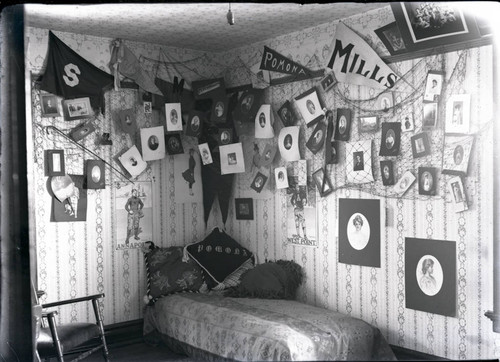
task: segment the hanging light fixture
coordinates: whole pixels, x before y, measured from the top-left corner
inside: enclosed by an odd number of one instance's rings
[[[228,24],[230,25],[234,25],[234,16],[231,10],[231,6],[229,2],[229,9],[226,16],[227,18]]]

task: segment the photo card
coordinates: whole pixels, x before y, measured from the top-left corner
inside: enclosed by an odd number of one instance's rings
[[[122,165],[125,169],[132,177],[136,177],[140,175],[147,167],[147,163],[143,159],[137,147],[134,145],[125,152],[118,157],[118,158]]]
[[[220,152],[221,172],[222,175],[227,174],[237,173],[241,173],[245,172],[245,165],[244,161],[243,150],[241,142],[239,143],[234,143],[226,145],[223,145],[219,147]]]
[[[321,119],[325,116],[325,114],[319,100],[315,86],[314,86],[294,99],[300,112],[305,122],[308,127],[312,126]]]
[[[283,123],[284,127],[294,126],[296,123],[296,118],[293,110],[292,105],[288,99],[278,110],[278,114]]]
[[[334,135],[334,139],[340,141],[348,141],[350,137],[350,133],[352,118],[352,113],[350,109],[342,108],[338,108],[336,116],[336,126]]]
[[[238,101],[237,105],[233,111],[233,120],[245,123],[252,123],[255,121],[255,117],[259,108],[262,103],[264,93],[264,89],[255,89],[253,88],[248,90],[243,91]]]
[[[346,158],[345,162],[346,172],[346,181],[350,184],[361,184],[375,181],[373,177],[371,156],[372,140],[365,140],[360,142],[346,143]]]
[[[320,84],[323,91],[324,92],[326,92],[332,88],[336,83],[333,73],[331,73],[331,72],[327,74],[321,79]]]
[[[267,181],[268,177],[262,173],[261,172],[257,172],[256,176],[254,178],[250,187],[256,191],[258,193],[260,193],[262,190]]]
[[[203,143],[198,145],[199,151],[203,165],[207,165],[213,163],[213,161],[210,150],[208,144],[209,143]]]
[[[289,186],[288,179],[288,175],[286,167],[278,167],[274,169],[275,175],[275,179],[276,187],[277,189],[281,189],[288,188]]]
[[[453,176],[447,180],[448,189],[452,197],[451,198],[456,213],[462,212],[468,210],[468,203],[466,194],[464,186],[463,177],[461,176]]]
[[[318,191],[321,197],[324,197],[328,195],[334,191],[333,186],[328,176],[329,175],[325,173],[325,168],[321,167],[323,168],[321,168],[314,172],[312,176]]]
[[[142,150],[142,154],[144,161],[150,161],[162,159],[165,157],[165,139],[164,126],[158,126],[156,127],[142,128],[140,131]]]
[[[444,72],[434,70],[430,70],[427,75],[424,96],[423,98],[424,102],[436,102],[440,100],[440,98],[443,86],[444,76]]]
[[[41,115],[43,117],[56,117],[62,115],[60,114],[59,105],[60,97],[57,96],[52,94],[40,94],[41,110],[42,110]]]
[[[65,168],[64,149],[53,149],[51,150],[45,150],[45,161],[46,165],[45,170],[45,175],[50,177],[55,176],[65,176]]]
[[[273,119],[272,117],[271,106],[270,104],[262,104],[259,109],[256,115],[255,120],[255,139],[269,139],[274,138]]]
[[[257,164],[258,167],[266,167],[270,165],[273,161],[277,152],[278,148],[277,146],[271,143],[267,143],[265,146],[262,154],[259,158]]]
[[[411,137],[411,142],[413,158],[417,158],[425,156],[430,154],[430,146],[429,142],[428,135],[425,131],[415,135]]]
[[[329,159],[328,160],[328,164],[337,164],[339,160],[340,141],[328,141],[328,140],[325,142],[330,142],[331,145],[330,150],[331,150]]]
[[[360,118],[359,116],[358,131],[361,132],[374,132],[378,130],[378,125],[379,121],[377,116],[361,116]]]
[[[426,102],[424,103],[423,104],[423,115],[422,128],[425,130],[431,130],[435,128],[437,124],[438,118],[438,103],[436,102]]]
[[[297,126],[291,126],[289,127],[285,127],[281,129],[278,139],[279,150],[282,158],[288,162],[298,161],[300,159],[299,144],[299,134],[300,128]]]
[[[77,126],[71,130],[69,134],[70,138],[76,142],[77,142],[88,136],[90,134],[95,131],[95,127],[91,121],[87,121]]]
[[[181,138],[179,134],[166,134],[164,138],[165,138],[166,152],[170,155],[174,155],[184,153],[184,149],[182,143]]]
[[[408,50],[405,44],[398,26],[396,22],[393,22],[375,30],[375,32],[387,49],[391,55],[395,55],[407,52]]]
[[[231,128],[219,128],[217,137],[217,141],[220,146],[229,144],[233,143],[233,129]]]
[[[213,99],[210,120],[214,123],[225,123],[226,121],[228,109],[228,100],[227,96],[223,95]]]
[[[467,175],[470,156],[474,141],[474,135],[462,136],[457,136],[445,135],[444,142],[442,172],[444,174],[449,174],[465,176]]]
[[[314,154],[316,154],[322,147],[325,141],[327,128],[326,130],[326,124],[322,121],[321,120],[316,123],[316,126],[306,144],[306,147]]]
[[[381,176],[382,182],[384,186],[390,186],[395,184],[394,169],[392,160],[381,160],[380,163]]]
[[[468,134],[470,129],[470,94],[456,94],[450,96],[446,104],[446,110],[445,133],[448,134]]]
[[[63,100],[62,105],[63,103],[63,108],[65,120],[70,121],[86,118],[91,118],[94,114],[91,105],[89,97],[81,97],[83,98],[67,99]]]
[[[134,139],[134,137],[137,131],[137,127],[135,111],[132,107],[128,109],[120,110],[118,113],[118,120],[119,126],[123,132],[129,134],[132,139]]]
[[[389,91],[384,91],[377,97],[375,108],[379,111],[386,112],[386,113],[390,111],[392,113],[394,105],[394,97],[393,92]]]
[[[191,110],[188,115],[188,119],[186,129],[186,136],[197,137],[198,137],[202,134],[204,121],[205,121],[205,116],[204,112],[199,111],[195,110]]]
[[[402,197],[413,184],[415,182],[416,178],[411,171],[407,170],[400,179],[399,179],[394,188],[395,192],[397,193],[399,197]]]
[[[239,220],[253,220],[254,218],[253,205],[253,199],[251,198],[235,198],[235,209],[236,219]]]
[[[167,132],[179,132],[183,130],[182,121],[181,107],[181,103],[166,103],[165,108],[166,126]]]
[[[382,122],[381,142],[379,154],[381,156],[395,156],[399,155],[401,138],[401,122]]]
[[[85,160],[85,173],[86,177],[84,183],[84,188],[89,189],[105,189],[105,163],[101,160]]]
[[[425,195],[432,196],[436,195],[437,186],[438,184],[437,173],[437,169],[434,167],[418,167],[418,190],[420,195]]]
[[[415,125],[414,127],[414,122],[413,113],[409,112],[408,113],[404,115],[401,119],[401,124],[402,132],[405,132],[414,131]]]

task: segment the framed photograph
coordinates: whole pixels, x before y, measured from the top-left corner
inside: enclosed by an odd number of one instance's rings
[[[147,114],[151,114],[152,112],[152,102],[150,101],[144,101],[143,104],[144,113]]]
[[[262,104],[259,109],[255,118],[255,127],[254,137],[257,139],[269,139],[274,138],[273,117],[271,111],[271,104]]]
[[[85,97],[83,98],[69,99],[63,100],[63,109],[66,120],[71,121],[86,118],[93,117],[93,110],[92,110],[89,97]]]
[[[395,156],[399,155],[401,135],[401,123],[397,122],[383,122],[382,125],[381,143],[379,155],[382,156]]]
[[[261,104],[264,93],[264,89],[259,89],[251,88],[253,89],[246,90],[242,93],[234,110],[233,111],[233,116],[234,120],[245,123],[247,122],[254,123],[257,112]]]
[[[85,160],[85,173],[86,177],[84,185],[84,188],[89,189],[105,189],[105,166],[103,160]]]
[[[433,167],[418,167],[418,189],[420,195],[427,195],[432,196],[436,195],[436,191],[438,183],[437,176],[437,169]]]
[[[380,28],[375,30],[376,35],[378,36],[387,49],[391,55],[395,55],[407,52],[408,50],[405,44],[398,26],[396,22],[393,22]]]
[[[380,161],[381,179],[384,186],[390,186],[395,184],[394,170],[393,165],[393,161],[389,160],[382,160],[384,161]]]
[[[453,317],[456,315],[456,306],[457,302],[456,287],[457,283],[456,276],[456,243],[451,241],[442,240],[413,238],[405,237],[405,292],[406,308]]]
[[[425,156],[430,154],[430,145],[428,137],[428,135],[425,131],[415,135],[411,137],[411,142],[413,158],[417,158]]]
[[[387,91],[385,91],[379,95],[376,102],[376,106],[375,106],[378,111],[388,112],[393,110],[394,104],[394,99],[393,92]]]
[[[188,116],[188,120],[186,128],[186,135],[188,136],[195,137],[199,137],[201,134],[203,129],[204,117],[204,113],[200,111],[192,110],[191,109]]]
[[[380,233],[380,200],[374,199],[352,199],[340,198],[338,207],[339,219],[338,229],[339,231],[339,263],[376,267],[380,267],[381,252]]]
[[[228,105],[228,100],[226,96],[222,96],[216,98],[211,101],[213,101],[212,105],[211,116],[210,118],[213,123],[223,123],[226,121]]]
[[[143,159],[139,151],[135,145],[134,145],[118,157],[118,159],[123,167],[132,177],[136,177],[140,175],[147,167],[147,163]]]
[[[181,107],[181,103],[165,103],[166,128],[168,132],[182,131],[182,120]]]
[[[323,92],[325,92],[329,90],[334,86],[336,82],[334,78],[333,73],[329,73],[323,77],[320,82]]]
[[[437,123],[438,117],[438,103],[434,102],[430,102],[428,103],[424,102],[423,105],[423,118],[422,127],[425,131],[426,130],[434,129]]]
[[[131,108],[128,109],[120,110],[118,114],[118,118],[119,126],[123,132],[129,134],[132,139],[134,139],[137,131],[137,125],[136,120],[135,109]]]
[[[262,173],[261,172],[257,172],[256,176],[254,178],[250,187],[256,191],[258,193],[260,193],[262,190],[267,181],[268,177]]]
[[[165,139],[164,126],[158,126],[156,127],[142,128],[140,131],[142,151],[142,154],[144,161],[150,161],[162,159],[165,157]]]
[[[213,163],[213,161],[210,150],[207,142],[202,144],[199,144],[198,146],[201,157],[201,158],[203,165],[205,165]]]
[[[346,168],[346,181],[350,184],[361,184],[375,181],[373,177],[371,156],[372,140],[366,140],[358,142],[346,144],[345,166]]]
[[[348,141],[350,137],[351,121],[352,121],[351,114],[351,109],[339,108],[336,115],[336,127],[334,135],[334,139],[340,141]]]
[[[312,175],[318,191],[321,197],[324,197],[328,195],[334,191],[333,186],[327,174],[325,174],[325,168],[321,168],[316,171]]]
[[[470,94],[454,94],[456,95],[451,95],[446,104],[446,112],[445,133],[465,134],[469,133],[470,127]]]
[[[466,195],[464,187],[463,178],[460,176],[455,176],[450,178],[447,182],[448,187],[449,191],[452,196],[451,199],[454,206],[455,212],[462,212],[468,210],[468,204]]]
[[[233,132],[231,128],[220,128],[218,132],[218,136],[217,140],[219,145],[227,145],[232,143],[233,141]]]
[[[235,198],[235,209],[236,219],[239,220],[253,220],[254,218],[253,205],[253,199],[251,198]]]
[[[81,140],[90,134],[95,131],[95,127],[91,121],[89,121],[81,124],[72,129],[69,134],[70,138],[77,142]]]
[[[284,126],[287,127],[295,125],[296,121],[290,101],[287,100],[280,108],[278,111],[278,114],[283,123]]]
[[[64,150],[60,149],[56,149],[52,150],[45,150],[46,170],[45,175],[50,177],[55,176],[64,176],[65,174]]]
[[[326,136],[326,124],[322,121],[318,121],[315,128],[306,144],[306,147],[314,154],[316,154],[322,147],[324,143]]]
[[[376,116],[362,116],[364,117],[359,117],[359,122],[358,131],[361,132],[373,132],[378,130],[378,117]]]
[[[465,41],[478,38],[479,32],[474,17],[465,14],[462,9],[457,3],[435,2],[394,2],[390,4],[396,21],[406,46],[412,50],[427,49],[436,47]]]
[[[41,103],[42,117],[55,117],[60,116],[60,113],[58,105],[59,101],[59,97],[55,95],[49,94],[41,94],[40,97]]]
[[[427,76],[425,89],[424,98],[423,97],[424,102],[436,102],[439,100],[442,90],[443,83],[444,77],[444,72],[432,70],[428,72]]]
[[[259,158],[257,164],[258,167],[266,167],[270,165],[273,161],[277,152],[278,148],[277,146],[269,143],[267,143],[264,148],[262,155],[261,154]]]
[[[277,189],[281,189],[288,188],[289,187],[287,170],[286,167],[278,167],[274,169],[275,175],[275,179],[276,187]]]
[[[407,170],[399,180],[396,184],[394,188],[395,191],[400,197],[404,195],[408,189],[412,186],[416,179],[416,178],[411,171]]]
[[[234,143],[220,146],[219,149],[220,150],[221,174],[241,173],[245,172],[245,165],[244,161],[243,150],[241,142],[239,143]]]
[[[331,146],[331,153],[330,157],[328,161],[329,164],[337,164],[339,160],[339,156],[340,142],[338,141],[328,141],[328,140],[325,142],[330,142]]]
[[[474,140],[474,136],[471,135],[467,136],[457,136],[445,135],[444,140],[442,172],[442,174],[448,174],[466,176],[468,171],[469,160]]]
[[[401,124],[402,132],[406,132],[413,131],[414,129],[414,122],[413,115],[412,113],[408,113],[403,116],[401,120]]]
[[[178,134],[169,134],[165,135],[165,140],[166,150],[169,155],[174,155],[184,153],[184,151],[180,135]]]
[[[308,90],[297,97],[295,99],[296,104],[307,126],[312,126],[322,118],[325,116],[324,112],[318,98],[316,89],[317,88],[313,87]]]
[[[289,127],[285,127],[281,129],[278,139],[278,143],[279,149],[281,156],[285,161],[290,162],[296,161],[300,159],[299,144],[299,134],[300,128],[297,126],[291,126]]]

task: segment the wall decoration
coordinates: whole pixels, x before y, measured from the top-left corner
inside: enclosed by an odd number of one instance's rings
[[[429,239],[424,239],[405,237],[405,294],[406,308],[453,317],[456,315],[456,306],[457,302],[456,287],[456,256],[456,243],[452,241]]]
[[[151,114],[152,112],[152,102],[150,101],[144,101],[143,104],[143,109],[145,114]]]
[[[345,164],[346,170],[346,179],[347,183],[356,184],[368,183],[374,181],[372,172],[371,153],[371,148],[372,140],[366,140],[359,142],[346,144],[346,160]]]
[[[265,147],[264,148],[262,155],[258,158],[257,163],[257,167],[266,167],[270,165],[273,161],[277,152],[278,147],[277,146],[273,144],[267,143]]]
[[[351,121],[352,123],[351,113],[351,109],[339,108],[337,112],[336,122],[337,126],[335,130],[334,137],[335,140],[344,141],[348,141],[350,137]]]
[[[254,218],[253,203],[253,199],[251,198],[235,198],[235,209],[236,219],[239,220],[253,220]]]
[[[134,145],[125,152],[120,156],[118,158],[122,165],[125,169],[132,177],[136,177],[140,175],[147,167],[147,163],[143,159],[139,151],[135,145]]]
[[[218,133],[217,140],[219,145],[225,145],[229,144],[233,142],[233,130],[230,128],[219,128]]]
[[[437,123],[438,117],[438,103],[434,102],[424,102],[423,105],[423,117],[422,128],[425,130],[434,129]]]
[[[87,190],[83,187],[84,181],[84,175],[66,175],[69,177],[57,177],[52,179],[51,182],[52,189],[55,195],[56,195],[62,192],[66,195],[58,198],[62,201],[59,201],[55,198],[52,199],[51,222],[68,222],[87,221]]]
[[[290,101],[286,100],[283,104],[278,111],[278,113],[282,121],[284,126],[287,127],[295,125],[296,121],[296,119]]]
[[[65,170],[64,151],[62,148],[57,150],[45,150],[45,157],[46,169],[45,176],[61,176],[65,175]]]
[[[340,142],[338,141],[327,141],[325,142],[330,142],[331,146],[331,155],[329,159],[329,164],[337,164],[339,160],[339,154]]]
[[[190,148],[187,154],[179,154],[174,159],[174,171],[175,203],[181,203],[202,202],[202,190],[201,167],[200,157],[194,148]]]
[[[308,90],[295,98],[295,101],[304,120],[307,126],[311,126],[323,118],[325,114],[319,101],[316,89],[313,87]]]
[[[379,155],[382,156],[396,156],[399,154],[401,137],[401,123],[397,122],[383,122],[382,125],[382,129],[380,150]]]
[[[474,140],[474,136],[457,136],[445,135],[444,140],[442,171],[443,174],[452,174],[466,176],[468,172],[469,159]]]
[[[165,140],[166,150],[169,155],[175,155],[179,154],[184,153],[184,151],[180,135],[178,134],[168,134],[166,135],[165,136]]]
[[[168,132],[182,131],[181,103],[165,103],[166,128]]]
[[[411,141],[412,151],[413,157],[416,158],[422,157],[427,155],[430,154],[430,146],[429,142],[428,135],[425,131],[415,135],[411,137]]]
[[[108,132],[104,132],[99,139],[98,144],[101,145],[105,146],[109,146],[113,144],[112,140],[110,138],[110,133]]]
[[[415,182],[416,178],[411,171],[407,170],[402,176],[396,184],[394,188],[394,190],[398,195],[401,198],[412,185]]]
[[[321,168],[316,171],[312,175],[318,191],[321,197],[324,197],[328,195],[334,191],[333,186],[327,174],[325,174],[325,168]]]
[[[93,116],[93,110],[92,110],[89,97],[84,97],[82,98],[70,99],[66,99],[62,101],[65,120],[70,121],[76,120],[84,118],[88,118]]]
[[[375,267],[380,267],[380,200],[370,199],[352,199],[340,198],[338,207],[339,219],[338,229],[339,231],[339,263],[351,264]]]
[[[404,115],[401,120],[402,130],[403,132],[407,132],[415,130],[414,129],[414,122],[413,115],[412,113],[408,113]]]
[[[387,112],[392,111],[394,106],[394,99],[393,92],[388,91],[386,92],[382,92],[378,97],[376,103],[376,109],[380,111]]]
[[[60,112],[58,106],[59,101],[59,97],[56,96],[51,94],[40,94],[42,112],[41,113],[42,117],[55,117],[60,116]]]
[[[242,143],[231,143],[233,144],[223,145],[219,147],[220,151],[221,173],[222,175],[236,173],[241,173],[245,172],[245,166],[242,148]]]
[[[320,84],[323,91],[324,92],[326,92],[332,88],[336,83],[335,79],[334,78],[333,73],[328,73],[321,79]]]
[[[395,18],[405,43],[409,49],[414,50],[432,48],[448,44],[451,44],[477,38],[479,34],[474,18],[464,14],[460,7],[453,3],[425,2],[395,2],[390,4]]]
[[[212,103],[212,109],[210,115],[211,122],[216,123],[223,123],[226,121],[228,108],[228,99],[225,95],[215,98],[213,98]]]
[[[468,204],[467,197],[465,192],[463,180],[461,176],[455,176],[448,179],[447,183],[449,191],[451,195],[452,205],[453,203],[456,213],[468,210]]]
[[[85,172],[86,178],[85,178],[83,187],[86,189],[105,189],[105,168],[103,160],[85,160],[85,168],[84,166]]]
[[[249,69],[252,71],[251,77],[252,88],[264,89],[269,87],[271,82],[270,71],[260,69],[260,62],[255,64]]]
[[[445,133],[452,133],[465,134],[469,133],[470,125],[470,94],[456,94],[450,96],[446,104],[446,112]]]
[[[272,117],[271,106],[270,104],[262,104],[259,109],[256,115],[255,120],[255,139],[265,139],[274,138],[273,119]]]
[[[135,135],[137,131],[137,127],[135,111],[133,108],[128,108],[130,109],[120,110],[118,114],[119,123],[119,127],[120,127],[122,131],[130,135],[131,139],[133,140],[135,139]]]
[[[186,134],[187,136],[198,137],[202,134],[203,129],[203,125],[205,118],[204,113],[200,111],[192,110],[191,109],[188,116],[188,120],[186,128]]]
[[[386,186],[394,185],[395,181],[393,163],[391,160],[384,160],[380,162],[381,177],[383,185]]]
[[[306,147],[314,154],[316,154],[322,147],[324,143],[326,136],[326,125],[323,121],[318,121],[315,128],[306,144]]]
[[[258,193],[260,193],[262,190],[267,181],[268,177],[262,173],[258,171],[254,178],[250,187],[256,191]]]
[[[91,121],[87,121],[77,126],[71,130],[69,134],[70,138],[76,142],[80,141],[81,140],[90,134],[95,131],[95,127]]]
[[[258,110],[262,102],[263,94],[264,94],[262,89],[250,89],[243,92],[240,97],[237,105],[233,111],[233,117],[235,121],[239,121],[244,123],[248,122],[253,123]]]
[[[285,127],[281,129],[278,139],[278,143],[281,156],[285,161],[289,162],[296,161],[300,159],[299,146],[299,132],[300,128],[297,126],[292,126],[288,127]]]
[[[287,170],[286,167],[278,167],[274,169],[275,177],[275,181],[277,190],[278,189],[282,189],[287,188],[289,187]]]
[[[191,84],[193,90],[194,98],[195,100],[202,99],[208,99],[220,97],[225,95],[226,93],[224,78],[216,78],[214,79],[206,79],[194,81]]]
[[[114,213],[114,223],[115,227],[116,247],[118,249],[141,248],[146,241],[153,240],[153,220],[152,201],[154,198],[152,184],[150,181],[135,181],[134,184],[126,182],[115,182]]]
[[[288,74],[293,75],[295,80],[307,79],[311,77],[311,71],[298,63],[282,55],[266,46],[264,46],[263,54],[260,65],[260,69]]]
[[[407,49],[396,22],[393,22],[375,30],[375,32],[387,49],[391,55],[395,55],[407,52]]]
[[[144,161],[150,161],[162,159],[165,157],[165,139],[164,126],[158,126],[156,127],[142,128],[140,131],[142,150],[142,154]]]
[[[209,143],[201,143],[203,144],[199,144],[198,146],[203,164],[203,165],[207,165],[213,163],[213,161],[210,150],[208,144]]]
[[[437,184],[438,183],[437,176],[437,172],[436,168],[432,167],[418,167],[418,186],[419,194],[432,196],[436,194]]]
[[[379,121],[377,116],[361,116],[363,117],[359,117],[358,130],[360,132],[373,132],[377,130],[378,130],[378,123]]]
[[[290,186],[287,190],[287,198],[289,202],[287,202],[287,240],[290,244],[305,246],[318,246],[317,233],[318,233],[316,201],[316,197],[315,190],[306,186],[298,185],[296,176],[289,177]]]
[[[430,70],[427,75],[425,90],[423,100],[429,102],[435,102],[439,101],[442,90],[444,77],[444,72],[440,71]]]

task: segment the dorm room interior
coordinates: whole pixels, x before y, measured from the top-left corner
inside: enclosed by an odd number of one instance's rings
[[[127,3],[82,5],[24,4],[2,10],[1,76],[1,309],[0,354],[5,361],[25,361],[65,354],[75,347],[59,327],[89,323],[96,341],[78,340],[113,361],[113,343],[143,342],[156,349],[159,344],[198,360],[395,360],[403,354],[418,359],[483,360],[500,358],[500,177],[499,126],[495,113],[499,110],[498,55],[494,17],[500,8],[496,2],[215,3]],[[56,301],[77,299],[81,303],[56,305]]]

